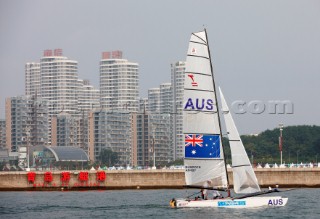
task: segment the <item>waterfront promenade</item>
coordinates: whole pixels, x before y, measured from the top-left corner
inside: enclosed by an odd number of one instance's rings
[[[85,170],[71,171],[54,171],[16,172],[0,172],[0,190],[4,191],[35,190],[71,190],[94,189],[141,189],[182,188],[185,183],[184,174],[184,170],[175,170],[161,169],[159,170],[118,170],[96,171]],[[290,168],[264,169],[256,168],[255,172],[261,187],[275,186],[277,184],[281,187],[285,188],[296,187],[320,187],[320,168]],[[233,181],[232,173],[229,169],[228,173],[230,182],[232,187]]]

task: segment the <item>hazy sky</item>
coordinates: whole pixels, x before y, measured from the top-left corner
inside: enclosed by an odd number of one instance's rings
[[[170,63],[185,60],[190,33],[207,28],[217,85],[222,87],[228,103],[239,100],[248,101],[259,100],[266,104],[271,100],[291,100],[294,105],[294,114],[271,115],[266,112],[258,115],[250,113],[233,115],[240,133],[255,133],[268,129],[274,129],[281,121],[285,125],[315,124],[320,126],[320,104],[318,100],[320,93],[320,1],[296,1],[292,0],[280,1],[258,1],[254,0],[240,1],[213,1],[163,0],[159,1],[137,0],[110,1],[58,0],[53,1],[33,0],[0,0],[0,116],[4,117],[5,98],[24,94],[24,66],[26,62],[39,62],[45,49],[62,48],[64,55],[70,59],[78,61],[79,78],[89,80],[99,89],[99,63],[102,51],[122,50],[126,59],[139,63],[140,89],[140,97],[146,97],[148,88],[158,87],[160,83],[170,82]]]

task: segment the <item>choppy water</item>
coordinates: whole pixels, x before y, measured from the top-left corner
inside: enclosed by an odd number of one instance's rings
[[[280,194],[289,197],[289,201],[285,207],[277,208],[247,209],[200,208],[188,209],[173,209],[169,207],[169,200],[174,197],[185,197],[198,191],[196,190],[131,190],[109,191],[92,191],[70,192],[0,192],[0,218],[81,218],[162,218],[243,218],[297,218],[320,219],[320,206],[319,201],[320,193],[320,189],[300,189]]]

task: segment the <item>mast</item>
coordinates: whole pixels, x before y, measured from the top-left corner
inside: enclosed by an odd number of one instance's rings
[[[204,28],[204,31],[206,36],[208,52],[210,62],[210,66],[213,83],[213,87],[215,92],[215,98],[217,110],[217,114],[218,118],[220,133],[220,137],[222,148],[224,159],[225,160],[226,160],[225,158],[224,145],[222,143],[222,133],[221,124],[220,113],[217,98],[217,94],[215,85],[215,81],[213,73],[213,69],[212,64],[210,51],[209,44],[209,40],[208,40],[206,28]],[[226,173],[227,183],[228,197],[230,197],[229,180],[227,169],[227,166],[225,161],[224,164]]]

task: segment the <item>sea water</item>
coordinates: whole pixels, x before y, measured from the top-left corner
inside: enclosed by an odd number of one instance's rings
[[[253,209],[202,208],[195,208],[189,209],[185,208],[177,209],[173,209],[169,207],[170,198],[185,197],[197,192],[197,190],[176,190],[162,189],[160,190],[138,190],[86,191],[34,192],[0,192],[0,218],[22,218],[26,219],[31,218],[95,218],[142,218],[146,219],[151,218],[202,218],[279,218],[293,218],[320,219],[320,206],[319,202],[320,194],[320,189],[298,189],[287,192],[274,194],[288,197],[289,201],[285,207],[273,207]]]

